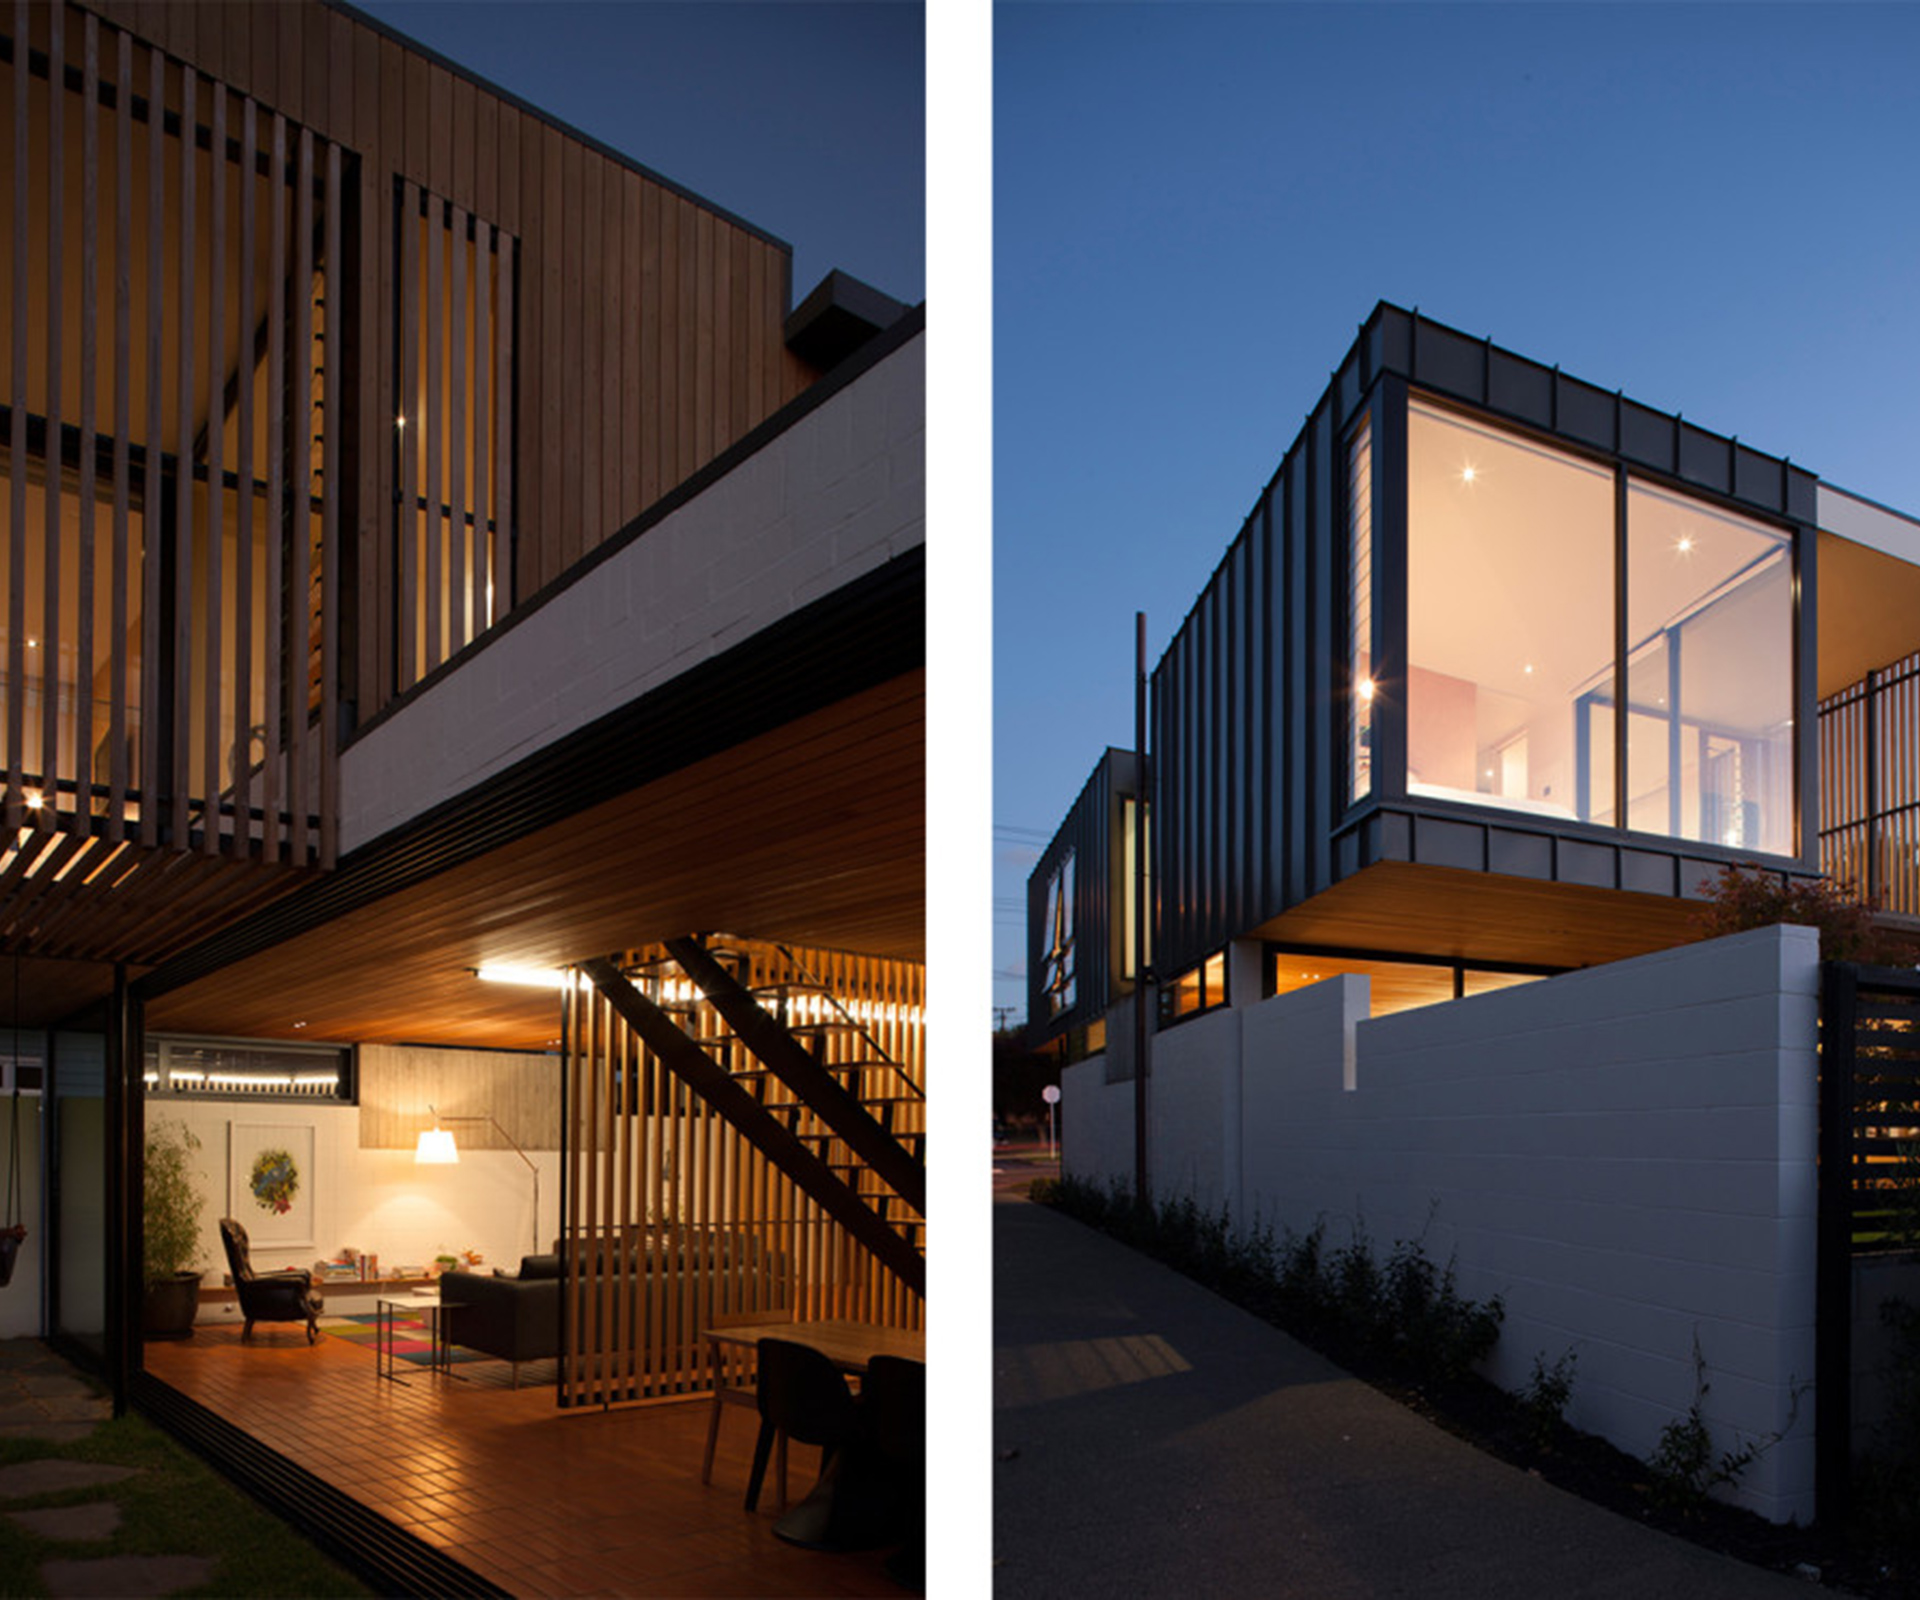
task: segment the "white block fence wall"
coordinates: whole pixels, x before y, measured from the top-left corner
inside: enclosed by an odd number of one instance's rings
[[[1382,1256],[1395,1240],[1423,1236],[1431,1260],[1457,1259],[1460,1291],[1477,1300],[1503,1296],[1507,1317],[1487,1375],[1509,1390],[1525,1385],[1535,1358],[1578,1352],[1570,1421],[1644,1458],[1695,1399],[1695,1339],[1709,1369],[1703,1412],[1718,1452],[1776,1433],[1784,1436],[1748,1468],[1729,1497],[1774,1521],[1812,1520],[1814,1499],[1814,1323],[1819,955],[1813,930],[1775,927],[1370,1021],[1367,978],[1344,976],[1242,1009],[1213,1014],[1155,1036],[1151,1066],[1149,1160],[1156,1198],[1184,1194],[1235,1219],[1303,1232],[1324,1218],[1331,1247],[1363,1225]],[[1132,1082],[1107,1083],[1104,1057],[1063,1075],[1065,1168],[1074,1177],[1132,1179]]]

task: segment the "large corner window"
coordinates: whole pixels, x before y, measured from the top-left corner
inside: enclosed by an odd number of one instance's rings
[[[1636,483],[1628,491],[1628,671],[1627,796],[1629,828],[1734,848],[1779,854],[1792,854],[1793,689],[1791,544],[1786,534],[1680,496]]]
[[[1364,419],[1349,445],[1348,474],[1348,504],[1350,561],[1348,614],[1350,621],[1349,666],[1350,701],[1349,718],[1349,800],[1357,801],[1370,794],[1372,785],[1372,710],[1375,688],[1372,673],[1372,568],[1373,548],[1372,435],[1370,418]]]
[[[1042,990],[1050,1019],[1071,1009],[1076,1002],[1074,893],[1075,889],[1075,854],[1067,851],[1047,883],[1044,932],[1046,947],[1042,955]]]
[[[1416,401],[1409,406],[1407,793],[1414,797],[1467,802],[1772,854],[1793,853],[1793,571],[1790,535],[1627,475],[1580,457]]]
[[[1586,757],[1599,730],[1593,700],[1595,687],[1611,683],[1614,659],[1614,479],[1609,471],[1415,401],[1408,410],[1408,784],[1410,796],[1477,802],[1565,819],[1594,819],[1596,794]]]

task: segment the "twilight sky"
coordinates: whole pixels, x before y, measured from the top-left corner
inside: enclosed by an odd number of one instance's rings
[[[793,246],[796,301],[837,267],[912,305],[925,296],[925,116],[923,12],[910,0],[527,0],[357,0],[360,10]]]
[[[1024,1017],[1024,878],[1106,744],[1131,745],[1133,612],[1147,611],[1150,660],[1157,660],[1374,303],[1383,298],[1804,465],[1838,486],[1920,514],[1920,186],[1919,5],[1887,4],[1624,3],[1064,4],[1014,0],[995,7],[994,286],[994,1003]]]

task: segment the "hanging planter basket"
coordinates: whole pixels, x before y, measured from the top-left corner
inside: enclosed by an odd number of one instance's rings
[[[24,1226],[17,1224],[0,1230],[0,1288],[10,1284],[19,1252],[27,1231]]]

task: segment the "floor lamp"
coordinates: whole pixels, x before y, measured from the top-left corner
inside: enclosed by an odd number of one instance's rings
[[[534,1212],[533,1216],[534,1254],[540,1254],[539,1223],[539,1168],[501,1124],[490,1115],[450,1115],[443,1120],[431,1103],[428,1108],[435,1120],[433,1128],[420,1132],[415,1155],[416,1164],[458,1164],[459,1152],[452,1133],[440,1126],[440,1122],[481,1122],[490,1124],[507,1144],[528,1166],[533,1175]]]

